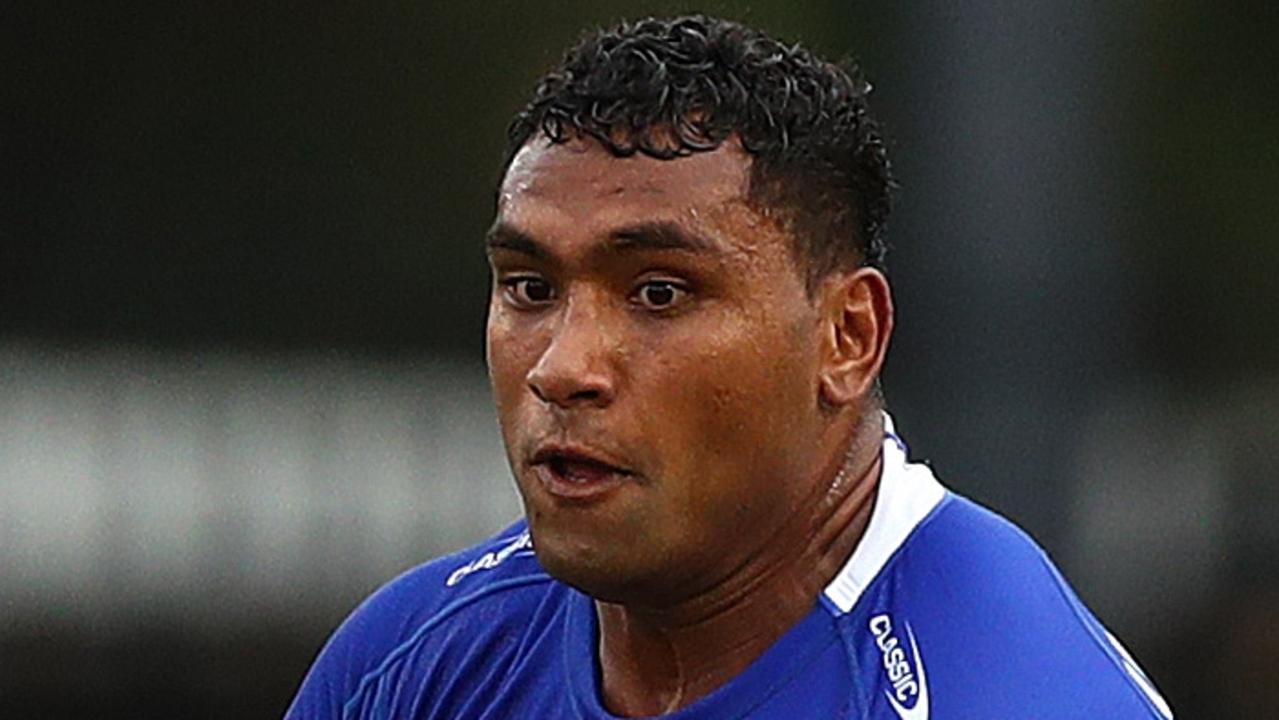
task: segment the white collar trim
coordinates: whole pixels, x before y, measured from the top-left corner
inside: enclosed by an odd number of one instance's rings
[[[824,595],[842,614],[850,611],[868,586],[872,583],[895,552],[899,549],[914,530],[944,499],[946,491],[926,465],[908,462],[906,445],[896,434],[892,418],[884,412],[884,437],[882,451],[882,469],[875,505],[865,533],[848,561],[824,590]]]

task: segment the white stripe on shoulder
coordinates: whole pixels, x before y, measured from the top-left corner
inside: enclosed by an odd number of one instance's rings
[[[905,445],[896,434],[891,417],[884,412],[884,431],[882,472],[874,508],[865,533],[849,560],[825,589],[823,594],[843,613],[849,612],[869,585],[874,581],[890,558],[902,545],[914,530],[945,497],[946,491],[926,465],[909,462]]]

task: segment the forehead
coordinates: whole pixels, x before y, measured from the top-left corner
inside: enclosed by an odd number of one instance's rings
[[[639,221],[670,220],[697,225],[729,226],[759,220],[757,215],[746,203],[751,157],[735,143],[726,143],[718,149],[666,160],[639,154],[617,158],[591,137],[553,144],[541,136],[527,143],[514,157],[499,190],[498,215],[500,222],[532,227],[550,222],[567,225],[579,231],[602,231],[611,226]]]

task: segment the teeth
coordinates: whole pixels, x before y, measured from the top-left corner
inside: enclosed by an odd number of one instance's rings
[[[563,478],[576,484],[587,484],[612,473],[606,467],[583,461],[571,461],[562,458],[558,458],[551,463],[552,470]]]

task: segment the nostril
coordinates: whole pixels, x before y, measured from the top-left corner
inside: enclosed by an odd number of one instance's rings
[[[592,404],[599,403],[605,395],[599,388],[591,387],[584,387],[560,393],[554,392],[549,392],[536,382],[529,382],[529,389],[537,399],[545,403],[566,406],[577,404]]]
[[[550,400],[546,394],[537,383],[533,382],[528,383],[528,384],[531,391],[537,398],[543,402],[550,402]]]

